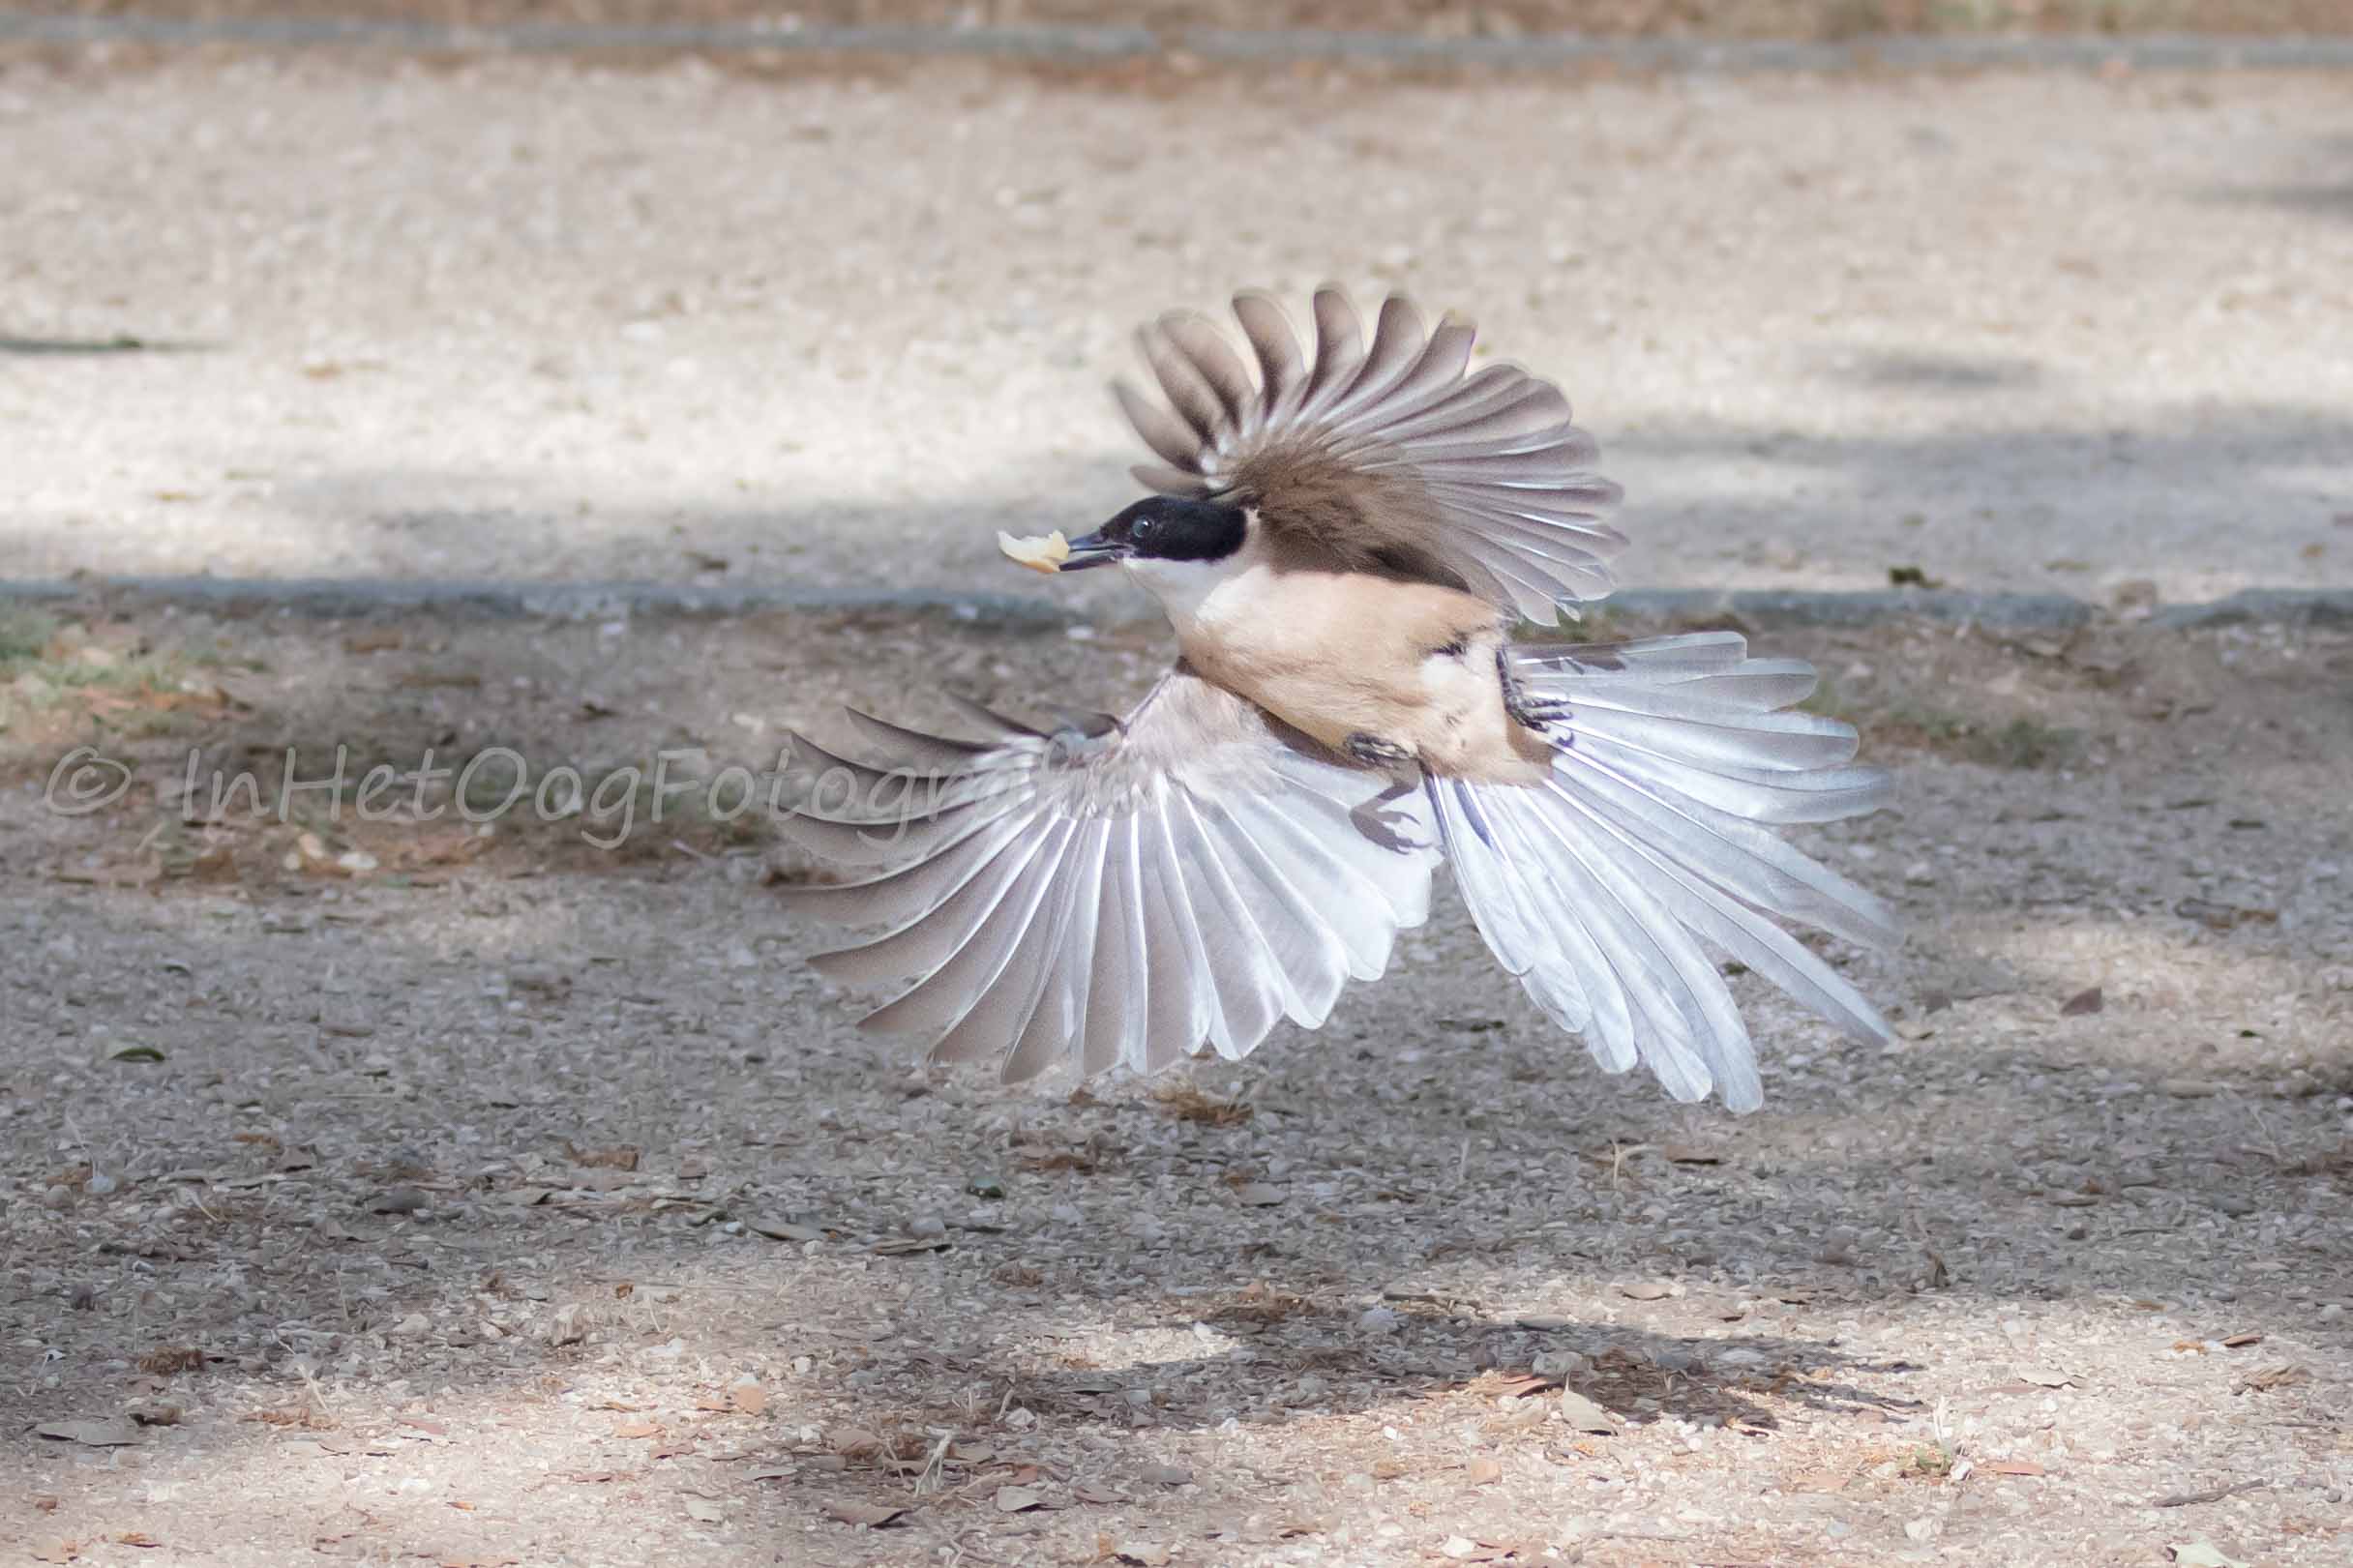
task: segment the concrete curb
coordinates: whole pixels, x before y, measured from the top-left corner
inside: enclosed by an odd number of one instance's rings
[[[1136,59],[1177,53],[1234,63],[1287,63],[1307,60],[1546,70],[1601,67],[1645,72],[1767,73],[2010,68],[2082,70],[2116,64],[2145,70],[2353,69],[2353,36],[2057,35],[1878,35],[1834,42],[1541,35],[1513,38],[1437,38],[1402,33],[1205,30],[1160,32],[1133,26],[1043,25],[968,27],[524,24],[473,28],[391,20],[273,17],[191,20],[126,15],[85,16],[0,11],[0,40],[56,44],[138,43],[172,45],[234,44],[278,47],[370,46],[432,52],[584,53],[634,50],[974,57],[1051,62]]]
[[[100,600],[169,605],[218,613],[275,613],[320,618],[354,618],[416,611],[483,617],[581,620],[633,615],[738,616],[765,612],[934,614],[1015,630],[1053,630],[1085,623],[1086,615],[1053,601],[1018,595],[841,591],[782,586],[707,587],[655,582],[549,582],[361,578],[234,578],[200,577],[93,577],[71,579],[0,580],[0,604]]]
[[[783,585],[703,586],[639,581],[562,583],[410,579],[230,578],[200,577],[93,577],[74,579],[0,579],[0,603],[41,604],[94,600],[169,605],[214,612],[348,619],[413,611],[503,618],[589,619],[633,615],[735,616],[767,612],[934,615],[1013,632],[1049,632],[1087,625],[1092,616],[1051,599],[1022,595],[842,591]],[[2088,624],[2107,613],[2072,596],[1902,590],[1846,592],[1653,590],[1623,590],[1594,608],[1604,614],[1641,619],[1695,620],[1720,616],[1750,625],[1862,627],[1909,618],[2012,631],[2066,632]],[[2207,603],[2159,606],[2145,619],[2152,625],[2174,630],[2244,625],[2353,628],[2353,590],[2260,589]]]

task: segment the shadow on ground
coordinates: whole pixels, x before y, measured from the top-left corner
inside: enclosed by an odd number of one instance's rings
[[[225,824],[210,869],[158,863],[156,805],[63,820],[12,788],[0,819],[0,937],[11,949],[5,1134],[9,1426],[181,1407],[112,1464],[80,1443],[17,1437],[4,1457],[12,1493],[57,1496],[60,1530],[141,1528],[215,1552],[262,1538],[493,1558],[529,1539],[600,1540],[650,1563],[719,1550],[666,1533],[689,1498],[816,1561],[859,1560],[865,1540],[827,1510],[909,1508],[908,1543],[1084,1552],[1099,1533],[1291,1529],[1363,1559],[1344,1532],[1412,1498],[1463,1534],[1654,1531],[1658,1479],[1800,1497],[1821,1476],[1872,1551],[1893,1548],[1956,1452],[2057,1469],[2034,1412],[2064,1399],[2068,1427],[2196,1412],[2238,1466],[2254,1436],[2225,1418],[2261,1399],[2278,1442],[2333,1442],[2324,1302],[2353,1287],[2337,1224],[2353,1178],[2332,1097],[2353,1085],[2325,953],[2349,935],[2325,865],[2353,857],[2338,797],[2353,726],[2326,641],[2097,632],[2036,651],[1937,628],[1774,636],[1840,677],[1839,700],[1867,725],[1903,705],[2078,732],[2027,766],[1974,760],[1916,710],[1898,811],[1810,842],[1903,903],[1915,933],[1896,957],[1835,956],[1898,1020],[1891,1050],[1844,1047],[1770,996],[1744,990],[1771,1060],[1768,1112],[1739,1122],[1598,1074],[1495,973],[1451,904],[1315,1036],[1293,1032],[1171,1100],[1120,1086],[1057,1098],[929,1074],[847,1029],[848,1005],[798,963],[810,943],[762,888],[800,870],[765,843],[674,833],[633,860],[565,851],[519,826],[480,851],[322,873],[299,843],[305,822]],[[775,618],[603,627],[438,621],[88,628],[212,648],[247,712],[183,719],[134,744],[143,770],[198,742],[224,755],[340,736],[400,747],[499,736],[541,757],[765,747],[737,717],[804,724],[845,699],[929,721],[929,679],[973,691],[1141,687],[1166,656],[1155,640],[990,637],[928,623]],[[2113,1529],[2166,1485],[2130,1457],[2081,1465]],[[1802,1552],[1809,1523],[1737,1539],[1745,1560]],[[2241,1391],[2238,1379],[2300,1365],[2309,1391]],[[2324,1459],[2279,1462],[2283,1508]],[[127,1501],[145,1497],[201,1484],[210,1510]],[[1004,1509],[1007,1486],[1054,1505]]]

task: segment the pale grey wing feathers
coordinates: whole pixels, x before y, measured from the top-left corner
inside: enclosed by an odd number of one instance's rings
[[[797,809],[782,828],[820,857],[872,870],[855,881],[792,890],[789,904],[830,922],[880,928],[863,941],[814,961],[821,970],[848,983],[896,988],[870,1026],[929,1036],[940,1060],[999,1059],[1007,1079],[1026,1079],[1056,1065],[1151,1072],[1206,1044],[1232,1058],[1253,1050],[1282,1018],[1320,1025],[1348,982],[1384,973],[1396,932],[1425,919],[1433,851],[1389,849],[1364,835],[1354,815],[1385,780],[1339,762],[1255,707],[1179,668],[1122,725],[1104,719],[1045,732],[973,706],[967,713],[992,734],[986,743],[947,740],[859,718],[881,761],[852,762],[795,736]],[[1431,838],[1411,800],[1405,838]]]
[[[1314,297],[1314,348],[1308,359],[1282,310],[1264,294],[1240,294],[1233,306],[1250,353],[1246,361],[1215,324],[1196,313],[1172,313],[1138,334],[1163,401],[1122,384],[1115,387],[1125,415],[1159,461],[1133,470],[1140,482],[1166,494],[1227,496],[1257,507],[1270,527],[1307,537],[1352,565],[1405,571],[1461,586],[1504,607],[1549,624],[1564,604],[1605,597],[1613,585],[1606,564],[1625,541],[1602,520],[1620,498],[1618,488],[1593,470],[1598,453],[1557,387],[1508,364],[1468,371],[1474,328],[1451,317],[1431,331],[1405,298],[1385,301],[1368,345],[1357,311],[1338,289],[1325,288]]]
[[[1852,765],[1856,733],[1833,720],[1783,710],[1812,691],[1813,671],[1799,661],[1748,659],[1737,634],[1705,633],[1628,643],[1515,651],[1514,671],[1524,688],[1569,709],[1549,730],[1556,747],[1551,778],[1536,787],[1487,786],[1436,779],[1427,784],[1444,847],[1489,948],[1557,1023],[1582,1036],[1597,1061],[1614,1072],[1644,1063],[1678,1099],[1698,1099],[1713,1088],[1736,1110],[1759,1105],[1762,1091],[1749,1036],[1713,959],[1737,961],[1839,1026],[1864,1039],[1886,1039],[1887,1026],[1857,990],[1777,923],[1797,921],[1868,946],[1895,941],[1893,918],[1877,898],[1784,843],[1764,824],[1831,820],[1883,805],[1890,781],[1879,770]]]

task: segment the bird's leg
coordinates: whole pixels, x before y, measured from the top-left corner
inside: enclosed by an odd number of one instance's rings
[[[1506,647],[1498,647],[1496,661],[1505,711],[1514,722],[1529,729],[1543,732],[1552,725],[1564,722],[1570,717],[1571,708],[1567,701],[1538,697],[1528,692],[1512,671]]]

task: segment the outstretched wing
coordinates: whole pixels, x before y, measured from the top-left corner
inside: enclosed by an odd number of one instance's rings
[[[1241,293],[1233,305],[1258,367],[1255,377],[1217,325],[1196,312],[1173,312],[1139,333],[1141,347],[1169,403],[1165,408],[1121,382],[1115,389],[1131,424],[1163,462],[1133,470],[1144,484],[1168,495],[1215,496],[1255,507],[1266,526],[1339,557],[1345,565],[1444,582],[1550,625],[1565,603],[1604,598],[1614,586],[1605,563],[1626,541],[1601,520],[1621,497],[1619,488],[1592,470],[1598,450],[1557,387],[1508,364],[1466,373],[1475,329],[1450,316],[1432,333],[1404,297],[1385,301],[1368,349],[1357,313],[1343,292],[1328,286],[1316,293],[1314,356],[1307,358],[1281,309],[1266,294]]]
[[[1355,815],[1386,781],[1342,762],[1257,707],[1177,666],[1123,723],[1097,716],[1049,733],[969,707],[995,738],[982,744],[929,736],[851,713],[887,760],[880,767],[848,761],[793,737],[804,803],[783,829],[820,857],[883,870],[859,881],[791,891],[792,906],[834,923],[887,928],[879,935],[814,961],[823,972],[852,984],[904,986],[864,1022],[875,1029],[931,1035],[938,1060],[1001,1057],[1004,1078],[1019,1081],[1066,1061],[1090,1074],[1117,1065],[1151,1073],[1206,1042],[1229,1058],[1248,1053],[1284,1016],[1313,1028],[1324,1021],[1347,981],[1382,975],[1396,932],[1426,918],[1433,850],[1386,846],[1364,834]],[[1422,845],[1434,837],[1409,796],[1407,836]]]

